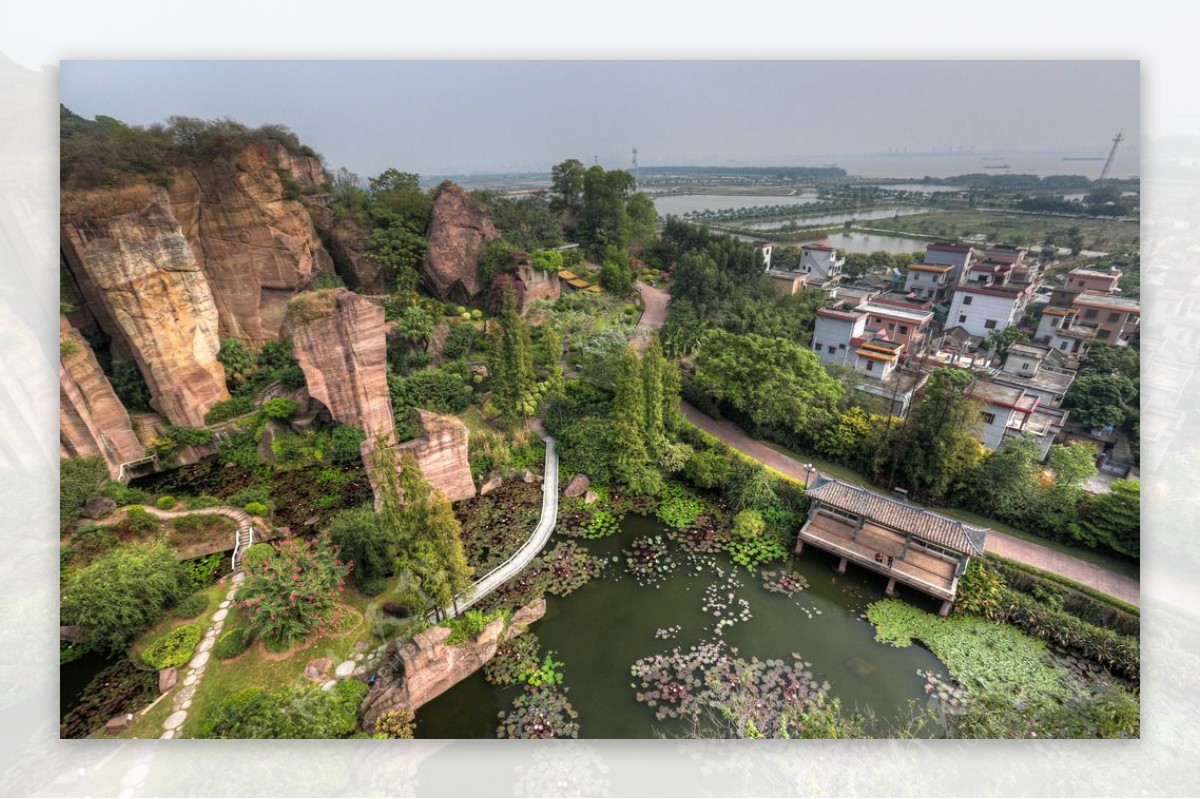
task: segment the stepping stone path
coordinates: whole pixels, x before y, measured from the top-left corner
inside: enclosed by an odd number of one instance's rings
[[[231,604],[238,589],[245,578],[244,573],[238,572],[233,575],[230,588],[219,608],[212,616],[211,625],[200,645],[197,652],[188,665],[186,675],[182,681],[183,687],[173,698],[173,711],[164,722],[161,739],[171,739],[175,737],[186,720],[192,701],[211,655],[210,650],[222,631]]]

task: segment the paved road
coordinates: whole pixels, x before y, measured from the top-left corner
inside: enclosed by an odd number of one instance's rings
[[[457,610],[458,614],[468,609],[527,566],[541,551],[548,541],[555,527],[558,507],[558,461],[554,438],[539,431],[546,445],[544,480],[542,485],[543,499],[541,515],[530,539],[508,560],[479,580],[459,598]],[[446,617],[456,616],[455,608],[449,608],[444,611]]]
[[[1088,562],[1035,543],[993,530],[987,534],[986,550],[1006,558],[1063,576],[1136,606],[1140,605],[1140,586],[1137,580],[1115,573]],[[806,476],[802,463],[767,446],[728,421],[714,420],[684,401],[682,405],[684,417],[698,427],[752,458],[804,484]],[[814,471],[807,479],[816,479],[819,473]]]
[[[644,309],[637,326],[638,328],[632,342],[635,348],[640,352],[647,346],[654,331],[662,327],[666,317],[667,307],[670,300],[669,293],[661,289],[652,287],[641,281],[637,281],[636,287],[643,300]]]

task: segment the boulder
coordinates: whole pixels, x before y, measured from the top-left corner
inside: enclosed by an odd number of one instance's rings
[[[133,714],[126,713],[120,716],[117,716],[105,723],[105,731],[111,734],[117,734],[127,729],[132,725],[134,718]]]
[[[571,478],[563,494],[569,498],[573,498],[583,496],[590,486],[590,480],[586,475],[580,474]]]
[[[530,469],[525,469],[522,476],[523,482],[529,484],[542,482],[542,476],[534,473]]]
[[[509,628],[505,631],[504,640],[510,639],[525,632],[530,624],[544,617],[546,610],[546,602],[544,597],[539,597],[517,611],[512,615]]]
[[[338,273],[345,279],[347,286],[353,289],[360,289],[369,294],[382,294],[387,292],[386,270],[381,263],[367,256],[367,247],[371,230],[370,222],[352,214],[334,214],[333,209],[310,202],[308,207],[314,223],[321,234]]]
[[[264,462],[274,464],[276,459],[272,444],[277,437],[291,432],[288,423],[276,419],[272,419],[266,423],[262,437],[259,442],[257,452],[260,459]]]
[[[426,255],[422,265],[422,275],[430,291],[439,299],[460,304],[469,304],[480,299],[487,287],[483,286],[479,275],[478,264],[488,244],[501,236],[484,209],[460,186],[448,181],[441,184],[434,202],[428,231]]]
[[[599,498],[598,494],[595,491],[589,490],[584,494],[584,502],[589,505],[595,503]]]
[[[117,507],[116,502],[111,499],[104,497],[97,497],[88,500],[82,511],[82,515],[86,518],[96,520],[103,518],[113,512]]]
[[[483,483],[478,494],[481,496],[485,495],[497,489],[503,485],[504,480],[501,475],[495,475]]]
[[[179,673],[177,667],[170,667],[159,671],[158,685],[160,693],[165,693],[173,688],[179,681]]]

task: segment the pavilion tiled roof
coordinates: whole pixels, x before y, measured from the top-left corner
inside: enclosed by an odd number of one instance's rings
[[[921,507],[880,495],[865,488],[844,483],[835,479],[822,477],[807,490],[808,497],[825,505],[845,511],[961,553],[973,556],[983,555],[987,529],[971,526]]]

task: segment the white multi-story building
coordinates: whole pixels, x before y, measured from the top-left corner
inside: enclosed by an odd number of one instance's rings
[[[823,283],[828,281],[840,279],[845,262],[845,258],[838,258],[836,251],[833,247],[827,245],[813,244],[806,244],[801,246],[800,251],[799,271],[809,276],[810,283]]]
[[[1020,320],[1031,295],[1037,286],[1037,282],[1021,283],[1009,283],[1014,265],[990,261],[971,265],[962,283],[955,287],[948,317],[945,324],[947,328],[961,327],[971,335],[985,338],[997,331],[1001,331]]]
[[[754,249],[762,253],[764,265],[764,270],[771,270],[771,258],[773,247],[772,242],[763,240],[753,242]]]
[[[971,261],[975,252],[974,247],[957,245],[945,242],[937,242],[926,245],[924,263],[929,265],[953,267],[947,278],[949,285],[956,285]]]
[[[967,394],[981,404],[981,422],[976,434],[985,447],[991,450],[999,449],[1006,439],[1031,434],[1038,440],[1040,457],[1045,458],[1053,441],[1061,433],[1069,415],[1067,411],[1043,405],[1039,397],[1026,389],[985,380],[981,380],[971,384]]]
[[[918,298],[929,300],[935,303],[943,302],[949,295],[954,285],[953,278],[955,267],[951,265],[923,264],[910,264],[908,268],[904,290]]]

